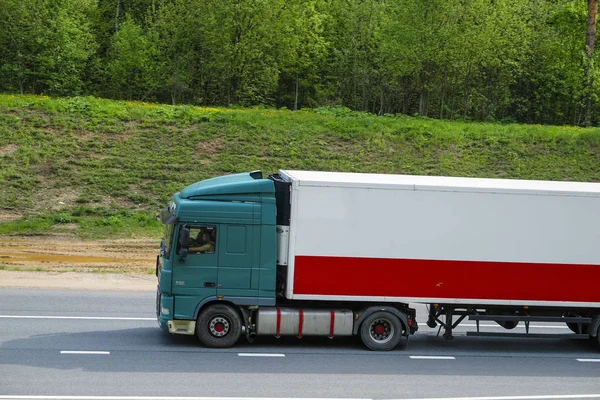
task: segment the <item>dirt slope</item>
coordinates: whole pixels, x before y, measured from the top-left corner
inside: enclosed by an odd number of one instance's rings
[[[27,288],[43,288],[101,290],[156,290],[156,278],[154,274],[158,244],[156,240],[146,239],[131,239],[84,241],[70,237],[6,237],[0,237],[0,265],[4,269],[0,271],[0,287]]]

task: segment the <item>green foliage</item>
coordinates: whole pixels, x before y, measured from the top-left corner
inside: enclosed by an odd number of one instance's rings
[[[4,0],[0,9],[0,91],[71,96],[92,95],[122,99],[198,105],[244,106],[264,105],[293,110],[336,106],[385,115],[398,113],[454,120],[505,121],[582,125],[585,100],[591,95],[595,115],[600,115],[598,67],[583,58],[587,8],[580,0],[508,0],[504,1],[474,0],[405,0],[401,1],[343,0]],[[591,94],[585,91],[584,68],[595,78]],[[86,106],[85,96],[74,100],[73,107]],[[123,119],[136,117],[121,114]]]
[[[73,223],[77,220],[71,216],[68,212],[63,212],[56,214],[52,217],[55,224]]]
[[[96,48],[89,21],[89,17],[96,4],[94,0],[4,0],[0,9],[0,18],[4,22],[0,35],[0,90],[63,95],[67,94],[74,95],[79,94],[83,91],[85,83],[85,72],[89,61]]]
[[[145,96],[145,92],[152,82],[152,69],[151,58],[153,55],[154,47],[141,29],[128,14],[123,23],[119,26],[119,30],[112,36],[110,52],[111,56],[108,66],[108,73],[111,78],[111,84],[113,92],[118,98],[120,94],[126,94],[127,99],[143,99]]]

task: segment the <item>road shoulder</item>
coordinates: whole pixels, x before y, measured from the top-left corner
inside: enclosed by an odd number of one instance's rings
[[[157,280],[155,276],[150,274],[122,274],[100,273],[62,272],[37,272],[0,270],[0,288],[30,288],[53,289],[88,290],[121,291],[156,291]]]

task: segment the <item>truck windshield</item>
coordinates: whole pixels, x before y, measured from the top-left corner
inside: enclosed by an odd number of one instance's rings
[[[161,251],[163,256],[167,259],[169,260],[172,247],[172,243],[174,228],[174,224],[165,224],[165,229],[163,238],[161,244]]]

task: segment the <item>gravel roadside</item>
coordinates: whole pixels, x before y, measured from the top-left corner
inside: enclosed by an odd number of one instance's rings
[[[32,288],[55,289],[90,290],[115,291],[156,291],[157,281],[156,276],[149,274],[123,274],[101,273],[71,272],[37,272],[0,270],[0,288]]]

